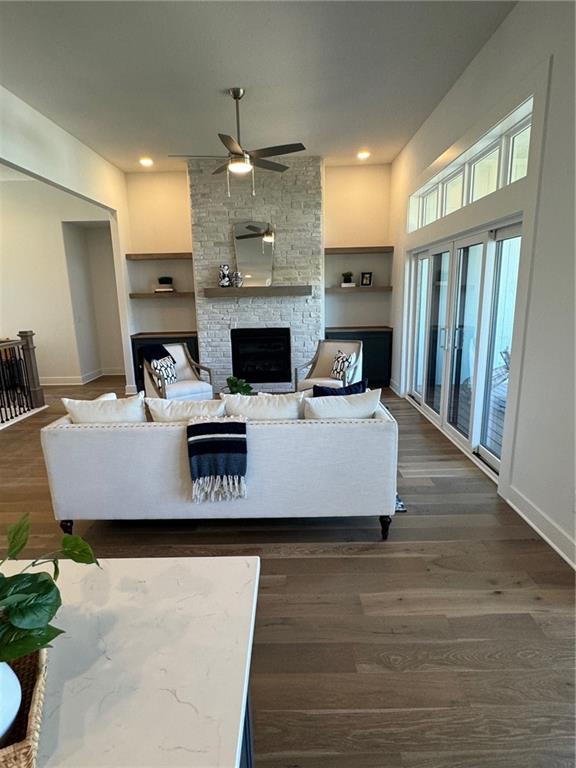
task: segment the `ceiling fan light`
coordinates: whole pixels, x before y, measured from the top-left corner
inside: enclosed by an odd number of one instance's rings
[[[274,243],[275,237],[275,235],[273,231],[267,231],[263,236],[263,242],[268,243]]]
[[[246,153],[242,156],[234,157],[230,158],[228,167],[229,171],[235,174],[240,175],[245,175],[251,172],[253,168],[249,155]]]

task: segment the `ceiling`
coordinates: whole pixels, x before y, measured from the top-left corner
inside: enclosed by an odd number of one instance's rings
[[[357,149],[368,148],[372,154],[369,162],[390,163],[419,127],[513,7],[512,2],[461,2],[0,2],[0,83],[126,172],[142,169],[136,160],[144,154],[155,158],[154,171],[183,168],[183,161],[168,159],[168,153],[221,154],[217,132],[235,133],[233,102],[221,92],[232,85],[248,89],[242,104],[242,140],[248,148],[302,140],[309,154],[321,155],[331,164],[354,164]]]

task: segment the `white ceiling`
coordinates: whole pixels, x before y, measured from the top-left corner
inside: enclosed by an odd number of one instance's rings
[[[0,83],[125,171],[141,170],[137,157],[150,154],[155,160],[154,171],[183,168],[183,161],[167,159],[169,152],[221,153],[217,132],[235,134],[233,103],[221,90],[238,84],[248,90],[242,104],[242,142],[249,148],[301,140],[310,154],[322,155],[331,164],[354,164],[356,150],[366,147],[372,151],[370,162],[386,163],[393,160],[513,7],[512,2],[0,2]]]

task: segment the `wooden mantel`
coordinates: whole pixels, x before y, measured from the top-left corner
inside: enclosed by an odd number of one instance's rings
[[[207,298],[238,298],[261,297],[296,296],[308,296],[312,295],[312,285],[277,285],[275,286],[265,286],[243,287],[237,288],[231,287],[225,288],[217,287],[204,289],[204,296]]]

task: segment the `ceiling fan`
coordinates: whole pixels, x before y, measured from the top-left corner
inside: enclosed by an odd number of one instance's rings
[[[225,171],[229,174],[244,175],[250,173],[254,174],[255,167],[278,172],[285,172],[289,167],[274,161],[266,160],[265,158],[297,152],[305,150],[303,143],[295,143],[273,146],[252,150],[246,150],[241,144],[240,121],[240,109],[239,104],[245,93],[245,89],[238,87],[228,89],[228,94],[235,100],[237,137],[236,139],[229,135],[220,133],[218,135],[228,153],[226,161],[213,170],[213,174],[219,174]],[[168,156],[194,159],[199,158],[217,158],[225,159],[225,156],[205,155],[174,154]]]
[[[249,234],[237,235],[235,239],[240,240],[256,238],[262,238],[263,242],[273,243],[275,238],[275,231],[269,223],[266,228],[259,228],[253,225],[246,225],[245,228],[251,232]]]

